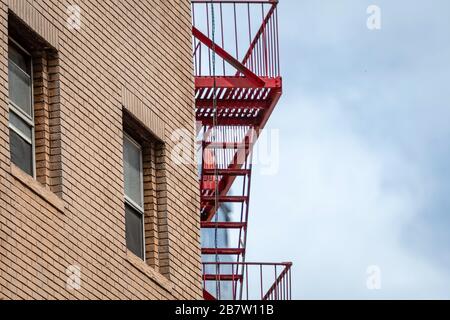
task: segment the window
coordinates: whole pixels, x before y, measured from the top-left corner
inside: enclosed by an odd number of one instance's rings
[[[166,155],[164,142],[153,134],[147,126],[124,108],[123,113],[123,128],[124,132],[123,145],[124,178],[125,226],[126,245],[128,250],[138,256],[149,265],[166,277],[170,278],[169,243],[169,236],[167,210],[168,206],[167,201]]]
[[[137,142],[127,135],[124,135],[123,148],[124,176],[125,202],[126,243],[129,250],[138,256],[145,260],[144,227],[144,193],[143,172],[142,147]]]
[[[60,72],[58,51],[14,14],[9,11],[8,16],[8,68],[9,110],[10,162],[40,182],[42,186],[48,189],[60,197],[63,191],[62,174],[62,143],[60,101]]]
[[[35,151],[34,136],[34,119],[33,100],[32,61],[31,56],[20,46],[14,40],[10,39],[8,50],[8,68],[9,90],[9,115],[10,143],[11,161],[25,172],[34,177],[35,172],[34,149]]]

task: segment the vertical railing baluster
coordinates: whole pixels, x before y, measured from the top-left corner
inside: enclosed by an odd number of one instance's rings
[[[249,33],[249,47],[251,46],[252,40],[251,23],[250,7],[250,3],[248,3],[247,6],[248,19]],[[251,64],[251,60],[250,63],[246,62],[246,65],[248,65],[250,70],[253,71],[253,66]]]
[[[209,8],[208,3],[205,3],[206,8],[207,26],[207,37],[210,38],[210,30],[209,13]],[[212,74],[211,55],[211,50],[208,46],[208,60],[209,72],[209,76],[213,75]]]
[[[245,267],[246,271],[246,300],[249,300],[249,289],[248,284],[249,286],[248,271],[249,265],[246,265],[246,269]]]
[[[264,76],[267,76],[268,61],[267,60],[267,37],[265,20],[264,11],[264,3],[261,4],[262,20],[263,29],[262,31],[263,51],[264,67],[263,72]]]
[[[274,271],[275,279],[274,283],[275,285],[275,300],[279,299],[278,298],[276,290],[277,288],[277,268],[275,264],[274,266]]]
[[[236,300],[236,291],[234,275],[235,274],[234,269],[232,266],[232,286],[233,300]]]
[[[264,297],[263,288],[263,271],[262,264],[260,264],[260,280],[261,296],[261,301]]]
[[[217,264],[218,268],[218,278],[216,282],[216,286],[218,286],[217,290],[218,294],[218,300],[221,300],[222,299],[221,294],[221,265],[219,264]]]
[[[291,266],[289,269],[289,299],[292,299],[292,288],[291,273]]]
[[[234,19],[235,29],[235,33],[236,55],[236,59],[239,60],[239,52],[238,39],[237,22],[236,5],[236,3],[233,3],[234,11]]]
[[[278,15],[278,11],[276,7],[275,12],[276,26],[277,50],[277,67],[278,65],[277,76],[281,75],[280,74],[280,56],[279,41],[279,37],[278,30],[279,32]]]
[[[273,24],[274,26],[273,19],[273,15],[272,15],[269,20],[270,40],[270,67],[271,72],[270,77],[274,77],[275,75],[275,64],[274,57],[275,59],[274,50],[274,39]]]
[[[202,266],[202,270],[203,278],[202,276],[203,280],[202,278],[203,282],[203,288],[206,289],[206,282],[205,275],[207,271],[206,270],[206,266],[203,262]]]
[[[197,70],[198,65],[197,58],[197,41],[196,37],[193,37],[193,41],[194,59],[194,75],[196,76],[198,75]],[[192,4],[192,23],[194,27],[196,27],[195,12],[195,4]]]
[[[222,45],[222,49],[226,50],[225,49],[225,44],[224,33],[223,16],[223,12],[222,3],[220,3],[220,11],[221,29]],[[225,61],[222,57],[223,67],[223,76],[227,75],[226,74],[225,67]]]

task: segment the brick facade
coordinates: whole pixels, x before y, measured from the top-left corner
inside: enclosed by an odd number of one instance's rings
[[[202,294],[198,207],[198,179],[195,164],[181,165],[171,162],[170,153],[176,142],[171,140],[171,133],[178,128],[194,129],[190,0],[147,1],[131,0],[77,0],[72,2],[61,0],[0,0],[1,70],[0,107],[0,299],[200,299]],[[28,176],[10,162],[8,116],[8,22],[12,17],[27,26],[26,35],[34,35],[48,46],[34,53],[34,86],[36,134],[36,179]],[[153,213],[146,217],[146,224],[152,223],[147,234],[147,262],[142,261],[126,250],[122,151],[124,113],[128,114],[156,138],[154,156],[146,155],[145,162],[155,188],[146,195],[146,205]],[[78,4],[81,11],[81,28],[70,27],[68,6]],[[80,269],[81,285],[79,289],[68,286],[75,267]],[[162,167],[164,175],[157,174]]]

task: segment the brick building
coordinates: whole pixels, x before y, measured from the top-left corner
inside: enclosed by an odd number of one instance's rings
[[[198,176],[194,161],[181,165],[172,163],[170,155],[175,143],[170,134],[179,127],[194,132],[194,111],[190,0],[149,1],[127,0],[78,0],[75,7],[72,2],[63,0],[0,0],[1,65],[0,112],[0,299],[198,299],[202,297]]]

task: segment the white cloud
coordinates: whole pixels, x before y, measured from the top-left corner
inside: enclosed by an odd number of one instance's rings
[[[447,274],[418,254],[408,249],[402,241],[402,234],[408,224],[413,223],[426,201],[431,183],[407,157],[398,151],[375,147],[352,130],[345,110],[338,101],[327,99],[317,99],[305,100],[300,94],[283,103],[286,109],[296,108],[296,127],[281,129],[281,172],[276,177],[254,176],[253,183],[249,245],[250,261],[271,258],[282,261],[294,259],[294,294],[298,298],[448,298],[449,279]],[[377,264],[382,270],[382,290],[372,291],[366,289],[366,267]]]
[[[349,0],[307,1],[285,0],[279,6],[284,95],[269,123],[274,129],[280,129],[280,173],[275,176],[254,176],[252,182],[248,260],[294,261],[294,290],[296,298],[450,298],[450,282],[448,246],[448,189],[448,142],[450,135],[448,123],[450,92],[446,87],[450,67],[447,56],[450,49],[447,33],[450,23],[445,14],[449,7],[448,1],[410,3],[406,0],[393,1],[381,0],[376,3],[382,10],[383,28],[374,33],[366,29],[366,8],[372,1]],[[377,291],[366,290],[366,267],[377,264],[382,270],[382,289]]]

